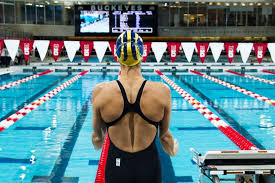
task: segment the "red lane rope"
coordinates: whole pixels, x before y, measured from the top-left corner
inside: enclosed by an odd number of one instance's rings
[[[166,76],[158,70],[154,71],[165,81],[175,90],[186,100],[193,106],[193,108],[197,110],[216,127],[225,135],[235,144],[242,150],[248,150],[257,149],[257,147],[247,139],[231,127],[224,121],[222,120],[216,115],[206,107],[194,98],[188,93],[171,80]]]
[[[30,76],[27,77],[13,82],[0,86],[0,90],[4,90],[13,86],[18,85],[27,81],[37,78],[41,76],[49,73],[53,71],[51,70],[47,70],[47,71],[37,74]]]
[[[100,159],[98,166],[97,172],[95,180],[95,183],[104,183],[105,181],[105,173],[106,163],[108,155],[108,153],[110,142],[109,137],[107,132],[106,132],[104,145],[103,145],[101,154]]]
[[[237,75],[247,78],[259,81],[270,84],[275,85],[275,81],[273,81],[257,77],[251,75],[247,75],[237,72],[232,71],[230,70],[225,71],[236,75]]]
[[[227,87],[244,94],[259,100],[275,106],[275,100],[273,100],[258,94],[245,89],[240,87],[226,82],[216,78],[199,72],[194,70],[190,70],[190,72],[194,73],[200,76],[217,83]]]
[[[275,72],[266,70],[262,70],[262,72],[273,74],[275,74]]]
[[[22,118],[36,108],[54,96],[63,90],[77,80],[88,72],[87,70],[86,70],[75,76],[69,80],[65,82],[61,85],[49,92],[43,96],[36,100],[30,104],[26,106],[22,109],[5,119],[0,122],[0,132],[8,128],[20,119]]]

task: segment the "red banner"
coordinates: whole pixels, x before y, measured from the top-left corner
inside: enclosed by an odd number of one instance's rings
[[[52,55],[55,61],[57,61],[58,58],[64,46],[64,42],[62,41],[50,41],[50,46],[52,53]]]
[[[224,46],[228,57],[229,63],[232,63],[234,57],[238,46],[238,43],[224,43]]]
[[[146,62],[147,58],[151,48],[151,42],[143,42],[144,49],[143,52],[143,62]]]
[[[181,46],[181,43],[179,42],[167,42],[169,54],[172,62],[174,62],[178,54],[180,46]]]
[[[209,43],[196,43],[196,47],[198,51],[198,53],[202,63],[204,63],[204,61],[206,57],[209,45]]]
[[[254,43],[253,45],[256,57],[257,57],[259,63],[261,64],[262,61],[266,51],[267,47],[267,43]]]
[[[30,53],[31,55],[31,49],[32,51],[34,41],[32,40],[21,40],[20,43],[21,48],[26,62],[27,61],[29,60]]]
[[[116,49],[116,42],[113,42],[109,41],[109,46],[110,44],[111,51],[114,57],[115,61],[119,61],[117,60]]]
[[[0,40],[0,58],[1,58],[3,46],[4,44],[4,40]]]
[[[91,52],[93,48],[93,42],[89,41],[80,41],[80,43],[81,51],[85,61],[88,62],[89,58],[91,54]]]

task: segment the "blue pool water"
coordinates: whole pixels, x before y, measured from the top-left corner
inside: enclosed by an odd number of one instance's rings
[[[88,73],[17,122],[9,128],[0,133],[0,182],[10,183],[29,182],[48,179],[57,180],[64,178],[68,182],[93,183],[95,178],[100,151],[95,151],[91,143],[92,123],[92,117],[91,94],[95,86],[99,83],[116,79],[117,74],[97,75]],[[168,77],[201,102],[222,119],[260,148],[275,149],[275,130],[274,126],[275,114],[275,107],[208,80],[196,75],[167,74]],[[188,150],[192,147],[203,153],[208,150],[239,149],[236,145],[232,142],[179,95],[175,90],[171,89],[172,95],[172,112],[170,128],[174,136],[179,142],[179,151],[177,156],[171,157],[164,153],[157,141],[161,159],[163,183],[190,182],[198,182],[198,170],[192,161],[192,153]],[[0,121],[32,102],[76,75],[50,73],[0,92]],[[217,75],[217,77],[275,100],[275,86],[233,75]],[[8,83],[30,75],[30,74],[15,73],[15,74],[0,76],[0,85]],[[165,82],[157,75],[151,72],[150,75],[143,75],[146,79]],[[275,80],[275,75],[256,75],[265,79]]]

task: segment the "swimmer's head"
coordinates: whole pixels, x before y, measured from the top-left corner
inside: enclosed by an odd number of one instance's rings
[[[128,31],[123,32],[118,38],[116,42],[116,53],[118,61],[123,65],[128,66],[134,66],[138,64],[142,60],[143,56],[143,42],[141,37],[136,33],[132,30],[128,30]]]

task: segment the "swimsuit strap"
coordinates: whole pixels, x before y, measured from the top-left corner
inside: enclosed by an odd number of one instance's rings
[[[138,92],[135,103],[129,103],[128,98],[127,100],[127,95],[123,86],[119,80],[117,80],[118,85],[121,91],[122,96],[124,101],[124,106],[123,111],[119,118],[111,122],[105,123],[107,127],[108,128],[116,123],[122,119],[124,115],[128,113],[129,112],[135,112],[139,114],[144,120],[153,125],[157,128],[158,128],[158,122],[155,122],[147,118],[142,112],[140,106],[140,101],[143,91],[145,85],[147,81],[148,80],[144,80]]]

